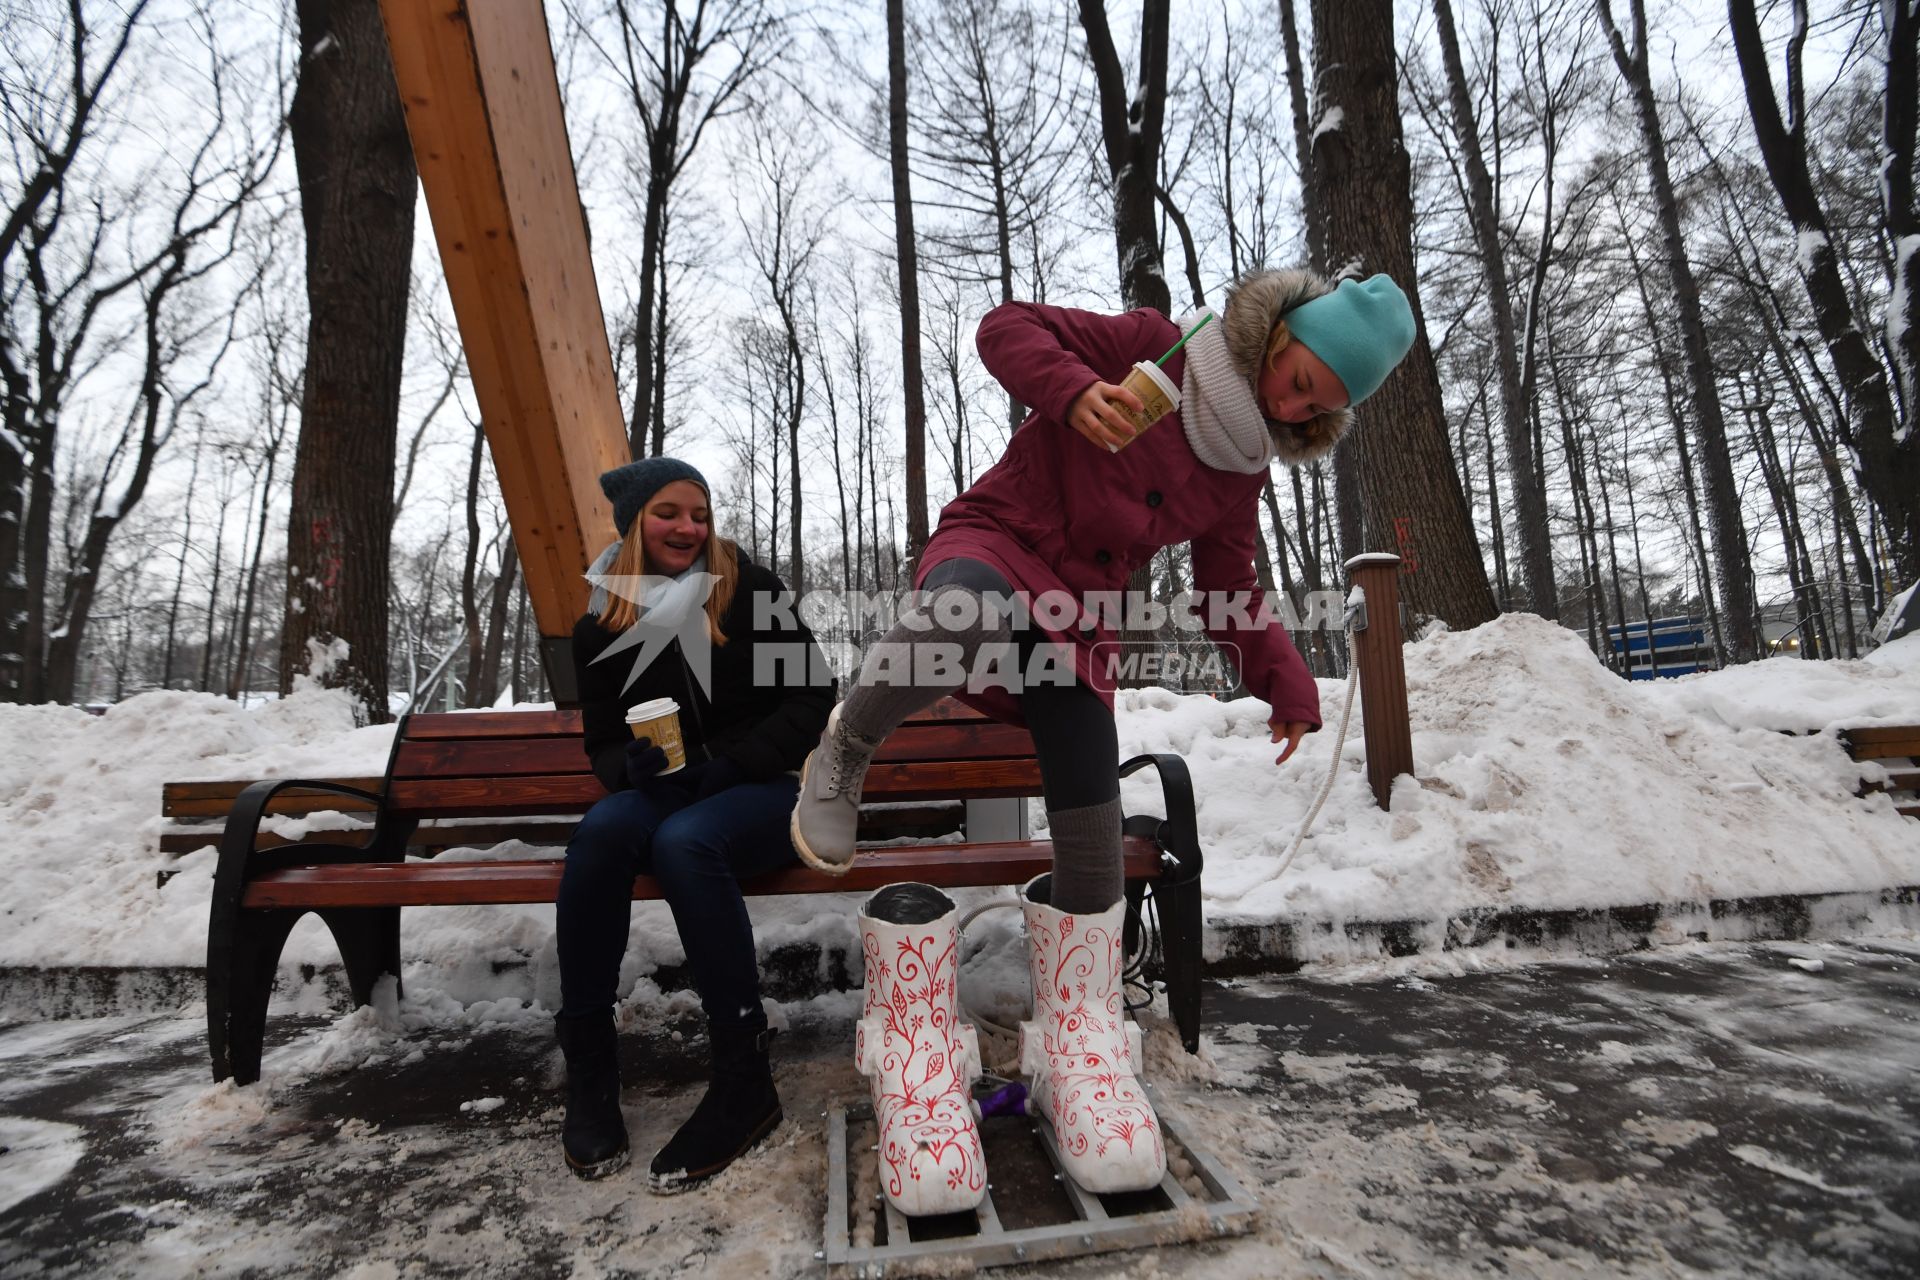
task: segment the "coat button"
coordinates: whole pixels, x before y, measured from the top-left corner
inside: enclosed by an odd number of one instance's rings
[[[1095,561],[1100,564],[1104,565],[1109,563],[1112,559],[1111,553],[1105,549],[1101,549],[1095,552]]]
[[[1145,498],[1146,504],[1151,508],[1156,508],[1162,504],[1163,500],[1163,496],[1158,490],[1148,492]]]

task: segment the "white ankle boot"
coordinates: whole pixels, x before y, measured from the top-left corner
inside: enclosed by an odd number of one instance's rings
[[[870,1081],[879,1137],[879,1175],[884,1194],[902,1212],[913,1217],[975,1209],[985,1194],[986,1178],[970,1087],[981,1073],[976,1030],[957,1021],[958,915],[951,898],[932,886],[910,883],[881,888],[862,906],[859,917],[866,970],[864,1012],[856,1030],[856,1066]]]
[[[1138,1191],[1158,1185],[1165,1173],[1165,1156],[1157,1118],[1137,1075],[1144,1058],[1138,1026],[1125,1018],[1122,977],[1125,901],[1095,915],[1067,915],[1046,904],[1051,877],[1041,875],[1021,891],[1034,1004],[1032,1019],[1021,1024],[1021,1066],[1029,1081],[1029,1111],[1047,1118],[1068,1174],[1084,1189],[1096,1192]]]

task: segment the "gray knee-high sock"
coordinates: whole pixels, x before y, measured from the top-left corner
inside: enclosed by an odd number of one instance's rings
[[[1049,825],[1054,851],[1050,906],[1071,914],[1093,914],[1107,909],[1121,898],[1124,888],[1122,848],[1122,812],[1119,798],[1094,805],[1062,810],[1049,810]]]
[[[907,717],[966,684],[966,676],[982,646],[993,641],[1012,642],[1011,618],[1005,608],[995,609],[976,591],[954,583],[935,588],[903,615],[894,627],[869,650],[858,677],[840,707],[840,724],[872,742],[880,742]],[[915,676],[925,676],[925,683],[916,683]]]

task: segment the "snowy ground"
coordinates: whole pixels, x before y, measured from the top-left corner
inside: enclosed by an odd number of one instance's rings
[[[1920,822],[1899,818],[1886,796],[1854,797],[1858,783],[1881,770],[1848,760],[1834,731],[1849,725],[1920,722],[1920,636],[1906,637],[1863,661],[1809,662],[1790,657],[1658,684],[1628,683],[1607,672],[1572,633],[1527,615],[1508,615],[1472,631],[1435,636],[1406,648],[1416,775],[1399,781],[1391,813],[1377,809],[1365,781],[1362,730],[1357,714],[1326,807],[1290,870],[1278,866],[1330,766],[1343,685],[1322,683],[1328,727],[1276,770],[1262,703],[1146,691],[1122,695],[1121,752],[1179,751],[1196,775],[1208,921],[1218,928],[1309,921],[1337,942],[1349,922],[1422,921],[1443,933],[1449,916],[1476,909],[1557,910],[1920,886]],[[342,695],[310,690],[248,710],[209,695],[143,694],[94,717],[69,708],[0,706],[0,873],[9,889],[0,913],[0,972],[64,966],[186,969],[201,963],[214,849],[176,857],[157,852],[161,784],[168,781],[224,777],[380,775],[392,726],[354,728]],[[550,907],[409,909],[402,928],[407,985],[465,1002],[507,996],[552,1004],[557,993]],[[831,895],[753,903],[762,950],[793,944],[852,952],[852,901]],[[637,909],[624,984],[645,993],[648,978],[684,959],[662,905]],[[287,968],[337,962],[325,930],[309,918],[288,945]],[[1128,812],[1158,812],[1158,787],[1147,770],[1124,784]],[[276,824],[289,835],[338,819],[324,815]],[[510,845],[447,856],[530,856]]]
[[[1253,1237],[1068,1263],[1023,1274],[1147,1277],[1603,1275],[1652,1276],[1909,1277],[1920,1267],[1920,944],[1911,936],[1825,944],[1681,946],[1621,959],[1444,973],[1434,959],[1346,969],[1344,979],[1257,979],[1210,988],[1206,1058],[1186,1059],[1160,1031],[1148,1051],[1159,1098],[1260,1200]],[[373,1278],[441,1276],[819,1276],[826,1105],[860,1096],[849,1055],[851,1003],[835,996],[789,1007],[777,1055],[788,1119],[769,1144],[701,1193],[654,1199],[632,1173],[586,1185],[561,1172],[551,1039],[545,1016],[510,1002],[456,1009],[442,997],[349,1016],[280,1018],[261,1086],[207,1085],[202,1023],[194,1013],[12,1025],[0,1032],[0,1272],[10,1277],[290,1274]],[[626,1118],[642,1154],[659,1144],[697,1096],[699,1042],[677,1038],[648,1010],[626,1034]]]
[[[1303,976],[1214,987],[1207,1061],[1184,1060],[1163,1030],[1149,1044],[1163,1098],[1257,1192],[1266,1211],[1256,1238],[1062,1267],[1057,1274],[1275,1276],[1558,1274],[1855,1276],[1920,1274],[1920,961],[1911,906],[1877,914],[1840,902],[1816,932],[1855,940],[1772,946],[1679,945],[1636,957],[1525,967],[1499,942],[1391,963],[1364,924],[1392,921],[1439,939],[1466,913],[1694,904],[1771,895],[1862,895],[1920,883],[1920,825],[1855,788],[1881,771],[1845,757],[1839,727],[1920,723],[1920,635],[1857,662],[1776,661],[1649,686],[1612,677],[1568,631],[1516,615],[1407,647],[1415,768],[1382,812],[1366,787],[1360,723],[1334,760],[1335,722],[1277,771],[1261,705],[1147,691],[1122,696],[1122,752],[1177,750],[1195,768],[1210,926],[1327,939]],[[57,707],[0,707],[0,1018],[12,993],[64,981],[125,1016],[0,1025],[0,1275],[534,1275],[806,1275],[820,1239],[823,1107],[861,1090],[845,1060],[856,993],[833,992],[779,1006],[788,1121],[773,1144],[699,1197],[658,1202],[631,1180],[585,1187],[559,1172],[549,1015],[557,996],[551,907],[410,909],[402,925],[408,999],[346,1014],[329,1003],[330,939],[310,918],[290,942],[262,1086],[206,1086],[203,1013],[177,1009],[203,955],[212,847],[176,858],[156,852],[161,783],[198,778],[379,775],[393,729],[354,727],[342,696],[311,689],[252,709],[193,693],[143,694],[96,717]],[[640,905],[622,978],[630,1021],[628,1115],[639,1149],[656,1146],[691,1106],[700,1056],[677,940],[661,904]],[[773,985],[789,994],[827,989],[833,952],[856,952],[851,899],[825,895],[752,903],[762,952],[819,957]],[[962,996],[981,1014],[1013,1021],[1025,1002],[1025,963],[1012,912],[992,912],[970,928]],[[1312,835],[1283,876],[1280,862],[1331,765],[1335,784]],[[1158,811],[1150,774],[1126,782],[1129,812]],[[506,845],[449,856],[529,856]],[[280,821],[286,835],[338,820]],[[1321,689],[1332,722],[1344,688]],[[957,894],[967,907],[1011,892]]]

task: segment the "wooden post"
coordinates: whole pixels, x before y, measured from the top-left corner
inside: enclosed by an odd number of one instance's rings
[[[1398,583],[1399,556],[1389,553],[1368,553],[1346,561],[1351,586],[1359,588],[1365,600],[1365,625],[1353,634],[1350,660],[1357,666],[1364,711],[1365,748],[1368,776],[1379,807],[1389,809],[1394,777],[1413,773],[1413,765]]]
[[[541,0],[380,0],[396,77],[488,444],[498,473],[554,696],[563,703],[577,700],[568,638],[590,595],[583,571],[616,532],[597,475],[628,460],[626,437]]]

